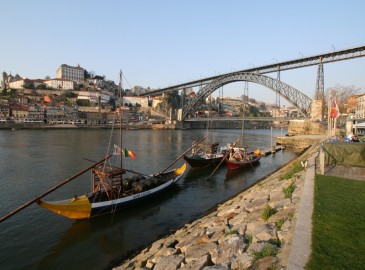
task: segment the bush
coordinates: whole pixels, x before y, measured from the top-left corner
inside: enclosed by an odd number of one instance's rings
[[[290,198],[291,200],[292,196],[292,195],[296,187],[297,186],[293,183],[292,183],[287,187],[282,189],[285,198]]]
[[[284,175],[280,176],[280,180],[284,180],[291,179],[294,175],[302,170],[303,170],[303,168],[300,162],[301,161],[294,161],[291,165],[289,169]]]
[[[271,216],[278,212],[277,211],[275,208],[271,208],[267,203],[261,214],[262,219],[265,221],[267,221],[270,217]]]
[[[252,251],[252,253],[254,260],[255,261],[262,258],[270,256],[274,256],[273,257],[277,255],[277,249],[273,246],[269,244],[268,244],[259,251]]]
[[[285,219],[279,219],[279,220],[275,222],[275,225],[278,230],[281,230],[283,223],[284,225]]]

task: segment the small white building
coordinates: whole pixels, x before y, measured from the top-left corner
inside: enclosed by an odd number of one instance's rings
[[[146,97],[128,96],[124,96],[123,99],[123,105],[128,104],[128,105],[131,104],[132,106],[136,106],[136,104],[138,104],[142,106],[140,107],[147,108],[148,106],[148,98]]]
[[[99,97],[100,99],[100,103],[103,104],[107,104],[110,100],[110,96],[102,93],[100,91],[94,90],[81,90],[78,95],[78,99],[83,100],[89,100],[90,102],[90,104],[95,105],[99,104]]]
[[[9,84],[9,88],[14,89],[23,89],[28,87],[26,86],[30,86],[33,85],[33,81],[29,79],[23,78],[25,79],[22,79],[10,82]]]
[[[44,82],[49,88],[61,90],[73,90],[74,88],[74,81],[73,81],[69,79],[63,79],[55,78]]]

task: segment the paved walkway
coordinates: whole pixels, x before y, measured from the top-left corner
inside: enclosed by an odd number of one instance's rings
[[[300,202],[297,221],[296,222],[292,244],[288,260],[287,269],[290,270],[295,270],[304,269],[307,262],[311,253],[312,218],[313,209],[314,189],[315,167],[315,159],[316,153],[310,156],[308,160],[308,165],[304,182],[303,193]]]

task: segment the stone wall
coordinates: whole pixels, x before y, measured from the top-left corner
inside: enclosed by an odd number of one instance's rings
[[[306,120],[291,120],[289,123],[288,131],[288,135],[290,136],[299,135],[321,135],[326,133],[326,130],[324,126],[319,122],[310,121]]]

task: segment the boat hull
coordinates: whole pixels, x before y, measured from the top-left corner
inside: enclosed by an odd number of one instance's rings
[[[186,170],[186,163],[179,168],[164,174],[171,174],[171,179],[160,185],[154,188],[141,192],[115,199],[98,202],[90,202],[91,199],[84,195],[78,197],[76,196],[72,199],[52,202],[38,201],[38,205],[47,209],[57,214],[73,219],[85,219],[106,214],[109,214],[126,207],[134,205],[166,191],[182,178]]]
[[[246,159],[238,161],[234,159],[225,159],[225,163],[227,164],[228,168],[232,170],[241,168],[250,167],[251,167],[257,164],[261,158],[261,154],[260,156],[253,156],[251,159],[247,160]]]
[[[225,156],[221,155],[216,157],[210,158],[205,158],[193,156],[184,156],[185,161],[192,167],[201,167],[216,166],[221,162],[224,157]]]

